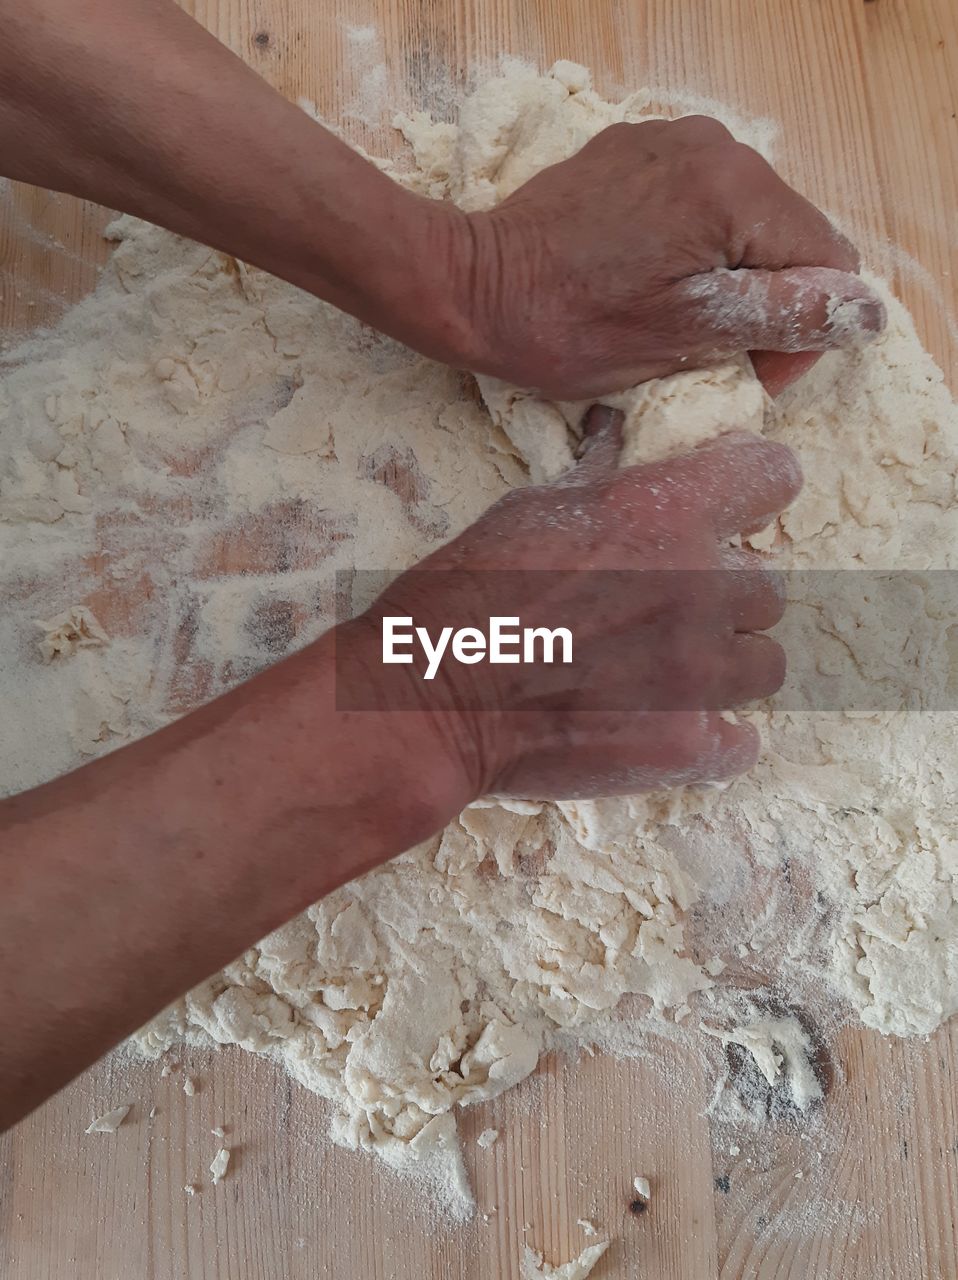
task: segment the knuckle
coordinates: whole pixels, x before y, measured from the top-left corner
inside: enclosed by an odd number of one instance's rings
[[[635,124],[623,121],[618,121],[607,126],[592,139],[592,145],[601,145],[618,147],[635,141],[638,133],[645,127],[641,124]]]
[[[763,186],[773,172],[768,164],[754,149],[731,138],[719,151],[711,175],[712,181],[727,198],[739,203],[744,195],[755,192],[756,186]]]
[[[537,491],[530,485],[529,487],[512,489],[501,495],[489,510],[489,514],[496,513],[516,514],[518,510],[524,509],[531,501],[535,501]]]
[[[734,137],[727,127],[715,118],[703,115],[692,114],[680,118],[672,123],[676,126],[680,127],[689,140],[699,142],[704,144],[734,142]]]
[[[836,260],[839,264],[840,268],[855,273],[859,273],[862,266],[862,260],[860,252],[855,244],[830,223],[834,239],[836,255]]]

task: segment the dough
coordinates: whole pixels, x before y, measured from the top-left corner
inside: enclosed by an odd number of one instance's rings
[[[552,1280],[586,1280],[593,1272],[597,1264],[609,1247],[609,1241],[587,1247],[578,1258],[564,1264],[554,1266],[544,1262],[542,1256],[526,1248],[523,1255],[521,1267],[521,1280],[538,1280],[542,1277],[548,1277]]]
[[[91,648],[109,643],[109,638],[91,611],[83,606],[75,606],[46,621],[38,620],[36,624],[43,634],[40,646],[41,655],[48,662],[59,656],[69,657],[81,648]]]

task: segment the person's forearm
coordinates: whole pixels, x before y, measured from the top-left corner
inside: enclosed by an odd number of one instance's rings
[[[464,218],[451,206],[413,196],[287,100],[169,0],[0,0],[0,167],[5,176],[65,191],[145,218],[269,270],[436,357],[454,360],[464,347],[463,316],[454,304],[453,280],[464,271],[463,243],[469,234]]]
[[[0,1041],[0,1129],[19,1118],[172,1000],[320,896],[432,834],[472,799],[452,751],[447,755],[434,723],[416,714],[393,714],[387,728],[375,713],[349,714],[335,711],[333,632],[322,641],[216,702],[151,737],[29,793],[0,802],[0,957],[5,977],[4,1018],[8,1033]]]

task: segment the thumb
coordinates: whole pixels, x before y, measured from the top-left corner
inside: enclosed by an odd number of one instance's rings
[[[566,475],[574,484],[586,484],[610,476],[618,469],[621,450],[624,413],[605,405],[595,404],[588,410],[583,422],[583,437],[577,465]]]
[[[882,331],[887,316],[881,299],[856,275],[825,267],[804,267],[770,271],[754,269],[718,270],[696,277],[687,282],[688,296],[693,305],[698,341],[719,356],[753,349],[789,353],[823,351],[869,340]]]
[[[770,396],[775,399],[788,387],[815,366],[820,359],[822,352],[785,353],[773,351],[751,351],[749,354],[754,371]]]

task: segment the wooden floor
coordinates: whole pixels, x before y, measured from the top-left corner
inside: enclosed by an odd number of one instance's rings
[[[926,1044],[887,1041],[864,1031],[844,1031],[830,1047],[837,1074],[822,1116],[808,1129],[782,1119],[733,1141],[706,1117],[709,1090],[697,1055],[669,1045],[652,1061],[552,1061],[514,1094],[463,1116],[466,1156],[487,1216],[459,1230],[437,1224],[419,1196],[372,1162],[328,1147],[320,1104],[271,1067],[238,1052],[190,1060],[199,1092],[187,1098],[180,1073],[161,1079],[157,1067],[102,1064],[0,1142],[0,1276],[5,1280],[209,1280],[516,1280],[522,1240],[557,1262],[575,1256],[588,1242],[576,1220],[589,1217],[613,1246],[594,1274],[597,1280],[806,1280],[950,1280],[958,1275],[958,1030],[945,1029]],[[592,64],[600,88],[611,91],[643,84],[704,94],[781,123],[783,172],[841,220],[914,312],[926,343],[958,386],[958,7],[953,0],[251,0],[196,0],[196,15],[290,97],[308,96],[332,120],[361,99],[362,73],[385,61],[396,101],[418,103],[442,78],[455,79],[474,62],[510,52],[547,65],[560,55]],[[93,285],[107,249],[99,237],[104,212],[46,192],[16,189],[0,195],[0,321],[8,334],[51,319]],[[235,1154],[229,1177],[214,1191],[207,1177],[217,1125],[226,1125]],[[91,1116],[128,1101],[135,1107],[115,1137],[84,1135]],[[653,1206],[642,1216],[629,1212],[632,1177],[652,1179]],[[388,144],[387,133],[353,118],[348,131],[376,150]],[[503,1134],[490,1151],[478,1150],[474,1136],[491,1125]],[[350,37],[349,29],[371,25],[378,31],[374,45]],[[192,1200],[182,1188],[197,1179],[208,1185]]]

